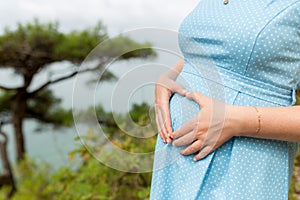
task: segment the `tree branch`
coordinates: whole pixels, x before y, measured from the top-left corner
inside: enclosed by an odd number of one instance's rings
[[[97,67],[89,68],[82,70],[75,71],[69,74],[62,77],[58,78],[54,80],[49,80],[45,83],[40,86],[40,87],[33,91],[29,93],[30,97],[32,97],[34,96],[41,91],[50,85],[66,80],[73,77],[78,74],[82,74],[82,73],[94,71],[101,68],[102,67],[104,63],[101,62],[101,63],[96,66]]]
[[[0,89],[7,91],[10,91],[20,89],[18,87],[14,88],[7,87],[0,85]]]
[[[38,93],[47,87],[52,84],[54,84],[67,79],[71,78],[77,74],[78,74],[78,71],[76,71],[72,73],[62,77],[58,78],[54,80],[49,80],[45,83],[35,90],[29,93],[29,97],[30,95],[31,97],[36,95]]]
[[[6,119],[0,119],[0,132],[2,127],[2,126],[8,124],[12,123],[12,120]]]

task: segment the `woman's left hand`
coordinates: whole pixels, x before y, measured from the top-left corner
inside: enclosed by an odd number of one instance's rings
[[[195,161],[199,160],[205,157],[216,149],[228,140],[239,133],[240,129],[236,113],[237,111],[233,105],[229,105],[215,99],[210,98],[196,91],[196,92],[187,93],[186,97],[191,99],[197,102],[200,106],[200,112],[193,118],[188,122],[172,133],[173,143],[174,146],[180,146],[189,145],[188,147],[181,151],[181,154],[186,155],[197,153],[194,158]]]

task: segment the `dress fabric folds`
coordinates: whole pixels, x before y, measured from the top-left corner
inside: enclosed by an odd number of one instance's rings
[[[224,5],[222,0],[201,0],[191,13],[185,18],[179,28],[178,40],[185,62],[183,69],[177,81],[184,85],[190,91],[196,90],[210,97],[219,99],[228,104],[235,105],[276,107],[283,106],[290,106],[295,104],[295,92],[300,82],[300,0],[230,0],[228,4]],[[292,142],[244,137],[235,137],[231,139],[205,158],[197,162],[193,162],[193,156],[180,156],[180,150],[184,147],[175,147],[170,144],[164,144],[158,135],[155,154],[150,199],[155,200],[238,200],[242,199],[257,200],[287,200],[294,158],[299,144]],[[175,130],[197,114],[201,109],[196,103],[175,93],[170,100],[170,110],[173,130]]]

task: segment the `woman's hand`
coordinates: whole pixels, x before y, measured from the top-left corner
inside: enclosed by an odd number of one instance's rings
[[[225,104],[220,101],[208,97],[198,92],[192,92],[185,95],[185,96],[197,102],[200,106],[200,110],[199,114],[171,134],[171,137],[174,139],[173,144],[175,146],[179,146],[190,145],[180,152],[184,155],[189,155],[198,152],[193,159],[196,161],[205,157],[216,149],[232,137],[238,134],[241,127],[239,127],[238,120],[235,114],[237,111],[234,106]]]
[[[173,141],[170,137],[172,130],[170,115],[169,106],[169,100],[173,93],[179,93],[179,94],[184,96],[186,92],[183,86],[176,82],[175,81],[179,74],[181,70],[183,65],[183,61],[181,61],[178,63],[171,69],[165,73],[159,76],[156,83],[155,90],[155,104],[156,122],[158,129],[158,131],[164,143],[170,143]]]

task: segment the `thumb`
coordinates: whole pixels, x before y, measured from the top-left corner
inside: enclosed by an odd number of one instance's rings
[[[186,93],[185,97],[186,95],[186,97],[195,101],[201,106],[203,106],[207,101],[208,99],[209,101],[209,98],[203,94],[197,91],[192,91],[194,92],[190,92]]]

